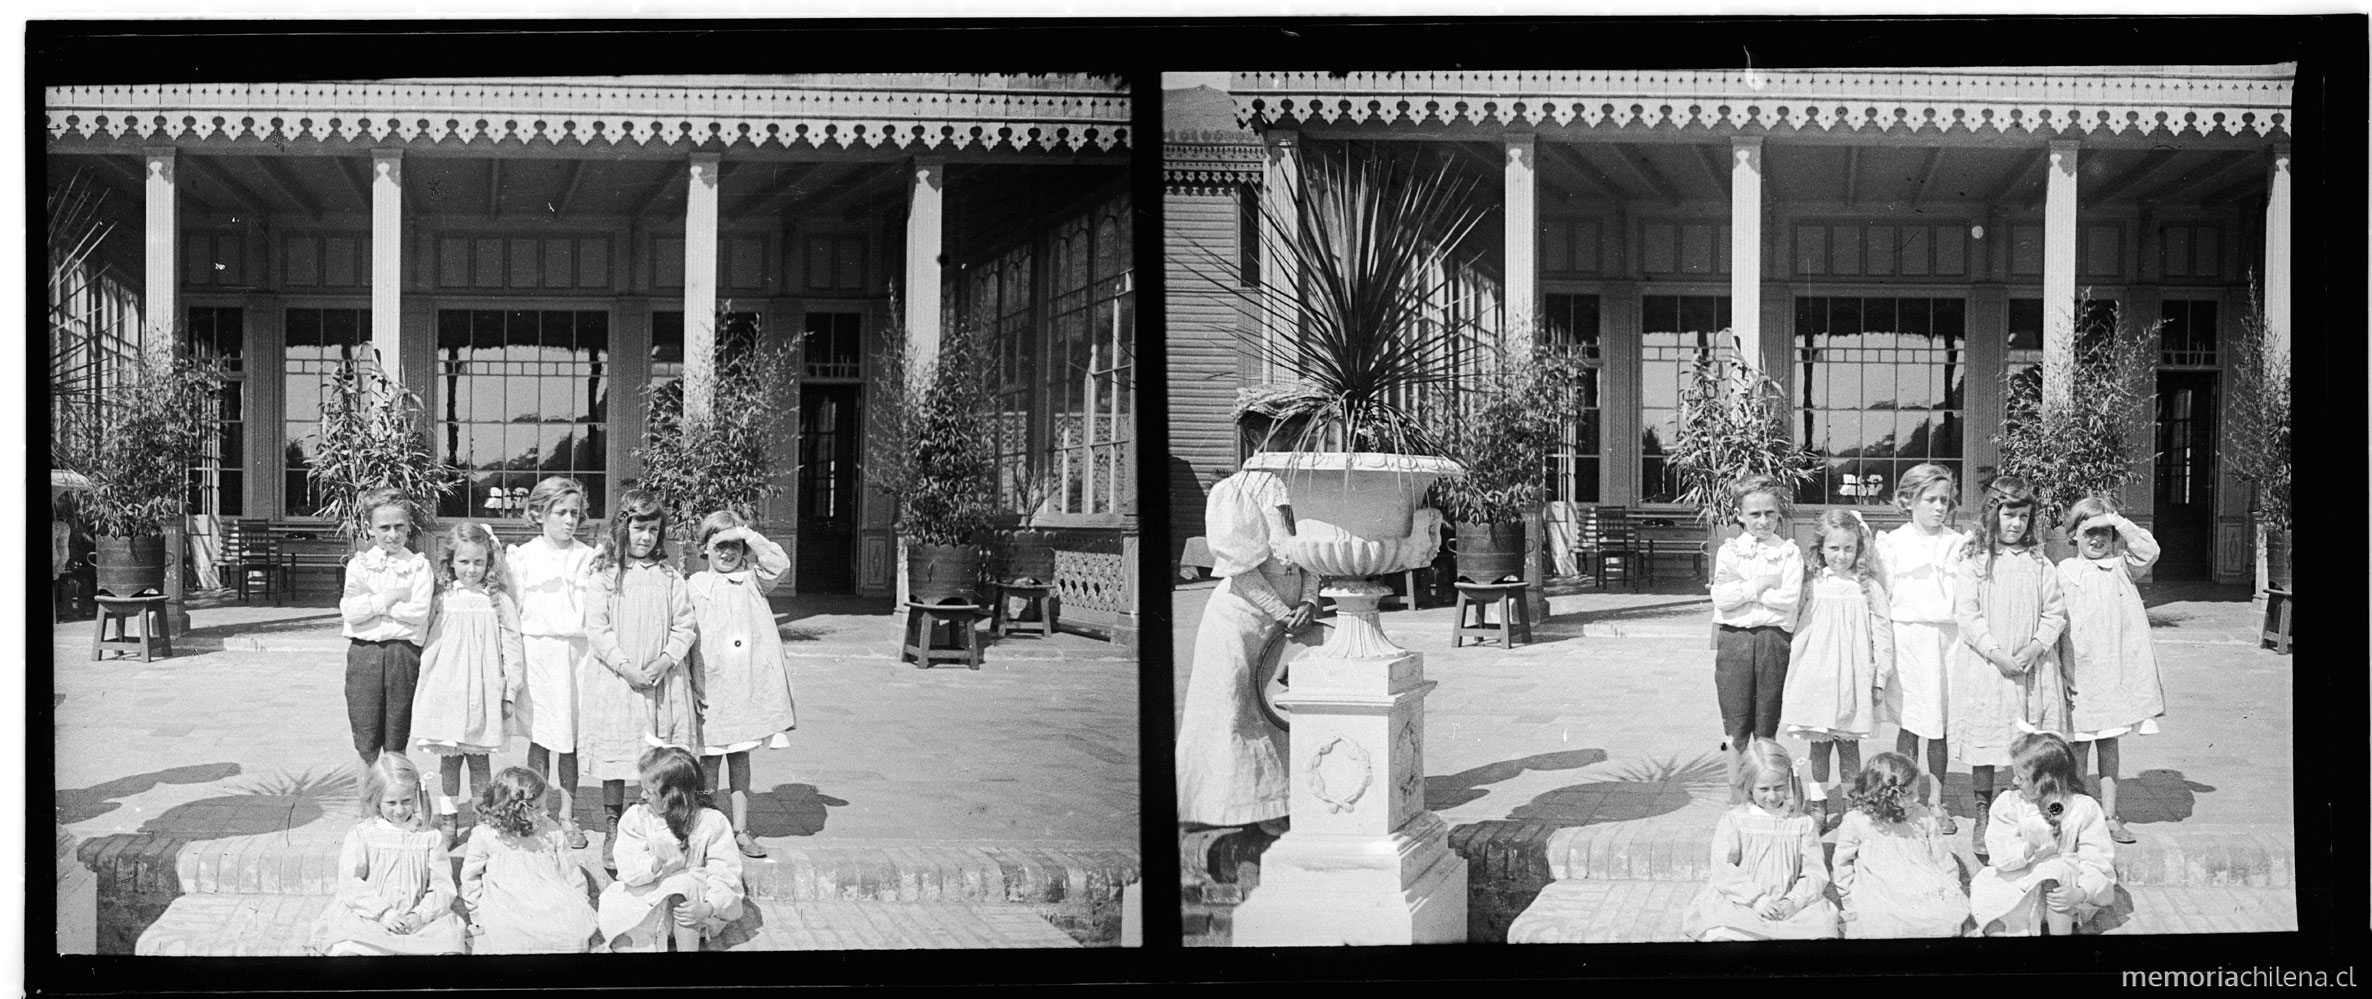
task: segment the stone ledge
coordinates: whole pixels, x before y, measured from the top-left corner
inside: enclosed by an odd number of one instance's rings
[[[1488,837],[1484,855],[1512,871],[1538,875],[1529,865],[1532,849],[1540,849],[1551,880],[1672,880],[1701,882],[1710,876],[1711,826],[1690,822],[1645,821],[1557,828],[1536,844],[1529,826],[1520,835]],[[2263,888],[2287,888],[2295,885],[2295,839],[2289,827],[2274,825],[2211,825],[2190,827],[2152,822],[2134,827],[2140,842],[2117,846],[2115,862],[2119,883],[2158,886],[2230,885]],[[1968,870],[1977,869],[1970,846],[1977,823],[1962,817],[1955,850]],[[1453,831],[1453,846],[1467,827]],[[1476,852],[1462,849],[1472,859]]]
[[[936,844],[927,842],[837,846],[772,845],[770,858],[744,861],[751,897],[792,901],[966,902],[1040,904],[1118,901],[1124,886],[1141,878],[1141,856],[1133,846],[1087,843],[1040,846]],[[212,894],[332,894],[335,890],[335,861],[341,840],[328,836],[292,837],[277,833],[197,841],[159,836],[110,837],[81,845],[81,860],[98,874],[101,893],[124,898]],[[592,831],[590,848],[577,853],[597,888],[609,880],[597,861],[601,833]]]
[[[747,915],[712,941],[711,949],[742,951],[796,950],[1065,948],[1082,946],[1032,906],[975,903],[793,902],[761,899],[747,908]],[[144,956],[305,956],[306,937],[315,919],[333,902],[329,896],[281,894],[190,895],[177,900],[140,937],[134,953]]]
[[[1681,926],[1687,907],[1702,888],[1702,882],[1592,879],[1559,881],[1542,890],[1537,900],[1509,927],[1509,943],[1603,943],[1686,942]],[[2119,935],[2254,932],[2292,932],[2298,928],[2297,892],[2289,887],[2201,886],[2176,887],[2120,884],[2114,902],[2079,929],[2080,934]]]
[[[272,636],[268,637],[196,638],[181,637],[173,639],[176,657],[229,651],[320,654],[343,653],[348,643],[342,637]],[[1122,646],[1098,642],[1095,649],[1031,648],[1029,638],[985,644],[983,663],[1035,662],[1136,663],[1138,657],[1121,653]],[[912,668],[912,663],[896,663],[898,647],[893,643],[792,643],[786,643],[787,655],[793,659],[878,659]],[[54,640],[52,649],[58,662],[88,661],[89,643],[87,635],[79,640]]]

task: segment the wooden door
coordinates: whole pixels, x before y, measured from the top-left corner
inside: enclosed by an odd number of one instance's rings
[[[799,458],[797,487],[798,521],[797,581],[801,593],[846,594],[855,592],[856,537],[861,423],[859,416],[861,386],[850,384],[812,384],[803,386],[800,395]]]
[[[2216,469],[2215,462],[2217,399],[2215,372],[2169,371],[2158,374],[2153,533],[2163,549],[2153,576],[2173,580],[2207,580],[2212,576]]]

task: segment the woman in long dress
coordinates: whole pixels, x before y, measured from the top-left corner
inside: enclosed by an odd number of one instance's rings
[[[1267,825],[1272,833],[1289,812],[1286,733],[1262,712],[1253,683],[1274,670],[1287,644],[1276,639],[1309,623],[1317,608],[1317,579],[1286,562],[1282,549],[1291,535],[1290,510],[1283,481],[1272,473],[1246,469],[1214,485],[1206,505],[1205,534],[1220,582],[1206,605],[1195,640],[1176,753],[1180,822],[1213,826]],[[1279,434],[1276,410],[1254,397],[1239,403],[1238,422],[1251,451]]]

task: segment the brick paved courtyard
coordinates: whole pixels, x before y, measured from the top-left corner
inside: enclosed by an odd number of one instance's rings
[[[1467,856],[1474,939],[1501,939],[1516,915],[1560,875],[1561,849],[1597,861],[1595,898],[1660,899],[1673,881],[1699,880],[1711,829],[1726,804],[1706,597],[1674,588],[1666,592],[1581,592],[1552,598],[1552,615],[1528,646],[1449,648],[1450,608],[1386,611],[1383,627],[1400,645],[1426,653],[1426,677],[1440,682],[1426,702],[1426,804],[1452,826],[1452,844]],[[2146,591],[2168,702],[2160,736],[2125,738],[2121,810],[2141,842],[2119,850],[2128,881],[2187,891],[2250,884],[2278,895],[2200,910],[2170,923],[2153,910],[2132,913],[2123,932],[2224,932],[2294,928],[2291,747],[2291,657],[2254,647],[2255,618],[2244,589],[2170,585]],[[1207,882],[1186,885],[1189,940],[1215,944],[1232,903],[1258,887]],[[1175,689],[1180,701],[1208,583],[1175,591]],[[1263,844],[1221,843],[1203,833],[1183,837],[1191,854],[1215,849],[1223,882]],[[1957,815],[1971,815],[1966,765],[1956,761],[1950,786]],[[1865,754],[1893,747],[1890,724],[1864,743]],[[1959,850],[1966,856],[1974,823],[1963,818]],[[1208,866],[1187,858],[1187,876]]]
[[[1021,902],[1087,936],[1116,934],[1119,885],[1133,878],[1138,856],[1137,663],[1114,646],[1073,634],[997,643],[980,671],[944,665],[927,671],[893,661],[894,628],[884,606],[822,602],[783,612],[801,720],[790,749],[754,753],[751,828],[774,856],[748,864],[751,896],[788,903],[940,903],[926,933],[918,909],[831,926],[777,920],[767,945],[810,946],[844,932],[864,946],[896,946],[884,927],[914,926],[919,940],[951,928],[980,947],[991,925],[946,905]],[[88,623],[60,623],[54,633],[55,813],[76,858],[100,874],[101,952],[123,952],[164,906],[185,893],[262,895],[328,891],[327,869],[354,814],[357,775],[342,699],[343,648],[333,607],[198,607],[191,632],[176,637],[177,656],[152,662],[89,660]],[[598,785],[588,781],[579,793],[579,818],[591,832],[601,829]],[[524,765],[525,742],[514,737],[493,766]],[[598,878],[597,852],[584,852]]]

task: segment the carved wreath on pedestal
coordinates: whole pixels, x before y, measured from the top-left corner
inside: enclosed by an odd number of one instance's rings
[[[1372,782],[1373,768],[1369,754],[1359,744],[1337,736],[1316,751],[1306,766],[1305,778],[1315,798],[1326,804],[1330,812],[1339,813],[1353,810]]]

